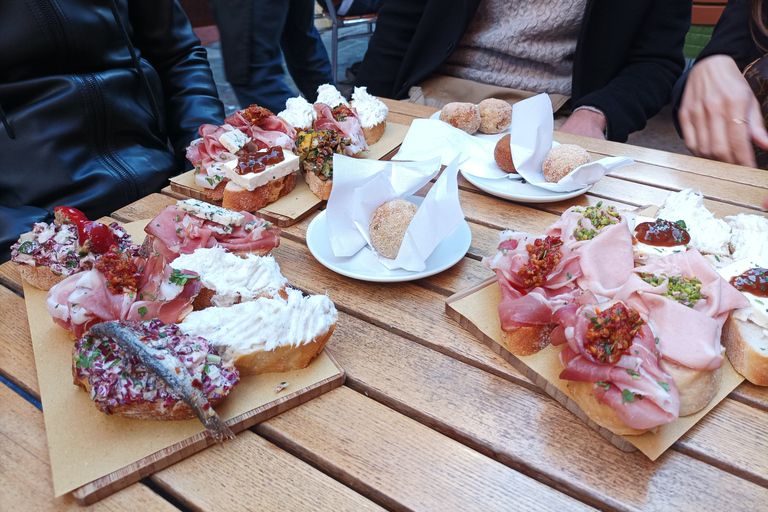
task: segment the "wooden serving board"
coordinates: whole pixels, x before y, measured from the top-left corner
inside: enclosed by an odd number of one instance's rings
[[[281,227],[288,227],[300,221],[313,212],[322,207],[326,203],[312,193],[301,174],[297,179],[297,184],[294,190],[277,201],[253,213]],[[392,156],[404,139],[409,127],[395,123],[387,123],[386,129],[380,140],[362,153],[361,158],[379,160]],[[194,171],[189,171],[170,179],[170,187],[172,192],[181,196],[200,200],[221,206],[221,201],[210,200],[206,196],[204,188],[196,184],[194,180]]]
[[[696,414],[680,418],[674,422],[660,427],[658,432],[634,436],[624,436],[618,435],[592,421],[569,395],[568,382],[559,378],[562,367],[557,356],[563,347],[548,346],[538,353],[528,356],[514,356],[503,343],[497,307],[501,299],[501,293],[496,277],[492,277],[468,289],[457,293],[446,299],[446,313],[543,390],[619,449],[628,452],[639,450],[654,461],[745,379],[734,370],[726,357],[723,364],[723,377],[720,389],[717,394],[707,406]]]
[[[72,350],[74,344],[67,331],[54,323],[46,308],[46,292],[35,288],[23,281],[24,295],[36,365],[56,496],[71,492],[81,505],[94,503],[139,480],[215,443],[198,419],[183,421],[163,421],[139,420],[107,415],[99,411],[86,392],[73,384],[72,367]],[[216,410],[235,434],[342,385],[346,373],[326,348],[304,369],[289,372],[242,376],[238,384]],[[136,243],[141,242],[146,221],[138,221],[124,225]],[[283,382],[290,384],[278,393],[275,388]]]

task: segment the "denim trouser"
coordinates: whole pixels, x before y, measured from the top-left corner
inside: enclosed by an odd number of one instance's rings
[[[288,70],[302,95],[310,102],[315,102],[317,87],[325,83],[334,84],[330,62],[317,30],[314,26],[314,0],[210,0],[212,11],[219,27],[226,77],[231,84],[242,108],[255,104],[267,108],[276,113],[284,109],[286,100],[294,95],[283,80],[282,55],[284,55]]]

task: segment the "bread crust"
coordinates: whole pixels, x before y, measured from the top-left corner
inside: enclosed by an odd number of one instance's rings
[[[332,189],[332,178],[326,181],[320,180],[313,172],[305,172],[305,180],[314,194],[322,200],[328,200]]]
[[[224,196],[224,191],[228,180],[225,180],[218,183],[214,189],[205,189],[206,196],[209,200],[216,201],[221,201]]]
[[[596,384],[593,382],[569,381],[567,385],[570,397],[578,404],[581,409],[592,421],[618,435],[640,435],[648,431],[647,429],[635,429],[627,426],[619,417],[613,408],[600,402],[591,394]]]
[[[663,358],[660,361],[660,367],[673,378],[680,398],[680,417],[691,415],[699,411],[709,404],[719,390],[722,379],[722,367],[712,371],[694,370]]]
[[[52,272],[49,267],[41,266],[33,266],[24,264],[16,263],[19,267],[20,272],[23,279],[36,288],[46,291],[50,290],[54,286],[68,277],[63,275],[58,275]]]
[[[247,353],[238,353],[232,360],[242,375],[258,375],[264,373],[284,372],[306,368],[312,360],[322,351],[335,329],[336,323],[333,323],[327,332],[318,336],[309,342],[297,346],[283,345],[271,351],[257,350]]]
[[[212,301],[214,296],[217,294],[216,290],[203,286],[196,297],[192,304],[194,311],[197,311],[205,309],[209,307],[215,307]],[[275,298],[274,296],[265,292],[255,296],[252,300],[263,297],[270,298]],[[285,287],[281,288],[277,294],[284,299],[289,298],[285,291]],[[243,298],[239,297],[232,303],[235,304],[242,302]]]
[[[762,328],[755,323],[734,318],[730,314],[723,327],[722,343],[726,348],[727,355],[734,369],[755,385],[768,386],[768,340]],[[755,346],[766,347],[766,350],[757,350]]]
[[[236,211],[243,211],[254,212],[276,201],[291,192],[296,187],[296,172],[292,172],[286,176],[270,181],[264,185],[256,188],[251,192],[230,182],[226,186],[223,191],[222,207]]]
[[[369,128],[365,127],[362,127],[366,142],[369,146],[374,144],[380,140],[384,133],[386,128],[386,121],[382,121]]]
[[[535,354],[550,344],[550,336],[552,331],[557,326],[556,322],[544,325],[521,327],[510,332],[502,331],[502,338],[507,349],[513,354],[517,356],[525,356]]]

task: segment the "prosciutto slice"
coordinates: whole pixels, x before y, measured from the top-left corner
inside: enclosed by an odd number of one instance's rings
[[[263,117],[255,124],[250,122],[243,113],[245,111],[237,111],[232,115],[225,119],[225,123],[243,132],[256,142],[260,150],[270,147],[279,146],[288,151],[293,151],[297,133],[294,127],[286,121],[270,112],[270,116]]]
[[[231,232],[227,232],[221,224],[199,218],[182,211],[173,205],[167,207],[144,228],[147,233],[154,236],[153,249],[162,255],[168,264],[181,254],[190,254],[198,248],[210,248],[218,245],[231,252],[266,252],[279,246],[281,230],[263,219],[245,211],[240,212],[245,218],[240,226],[234,226]]]
[[[229,125],[217,126],[209,124],[205,124],[199,127],[200,138],[193,140],[186,151],[186,157],[195,167],[195,180],[197,184],[206,188],[212,188],[225,178],[225,173],[221,165],[228,161],[237,160],[237,156],[227,151],[219,140],[222,134],[236,129]]]
[[[630,344],[628,354],[624,354],[615,365],[595,360],[585,347],[587,333],[591,324],[589,317],[595,316],[598,310],[602,311],[614,305],[617,301],[578,307],[573,305],[558,310],[553,317],[559,325],[552,334],[552,344],[568,343],[559,356],[564,369],[560,375],[560,379],[597,383],[592,394],[598,401],[612,407],[627,426],[638,429],[647,429],[675,421],[679,415],[680,401],[678,391],[672,378],[662,370],[659,364],[660,359],[653,334],[647,325],[642,326]]]
[[[348,156],[353,156],[364,150],[368,149],[360,120],[355,109],[350,108],[353,114],[352,116],[347,116],[345,120],[340,122],[334,119],[331,107],[323,103],[316,103],[314,107],[317,114],[317,118],[315,124],[317,130],[326,129],[337,131],[342,137],[350,139],[351,143],[345,147],[345,154]]]
[[[692,369],[710,371],[721,367],[723,359],[720,341],[723,325],[731,309],[748,307],[749,300],[720,276],[697,250],[691,249],[685,252],[675,253],[651,262],[647,266],[638,267],[615,297],[624,301],[645,318],[659,339],[659,348],[664,358]],[[678,277],[697,278],[702,282],[701,297],[691,308],[663,295],[669,290],[667,277]],[[655,274],[663,279],[661,285],[653,286],[642,279],[640,273]]]
[[[119,320],[141,321],[157,318],[166,323],[178,323],[180,314],[191,305],[201,287],[199,279],[189,279],[183,286],[171,283],[169,279],[173,270],[159,255],[152,255],[149,259],[138,256],[131,259],[142,273],[136,290],[126,290],[122,293],[112,294],[108,287],[104,276],[99,270],[94,269],[73,275],[51,288],[46,298],[46,307],[55,323],[70,331],[79,338],[93,325],[106,321]]]
[[[574,283],[581,273],[578,261],[578,253],[564,250],[560,263],[548,274],[546,283],[542,286],[526,289],[518,272],[529,262],[529,255],[526,246],[535,242],[538,237],[524,232],[505,231],[500,234],[501,241],[498,252],[494,257],[484,258],[483,262],[496,273],[502,293],[502,299],[498,307],[502,330],[509,332],[524,326],[544,325],[552,323],[552,314],[555,309],[571,303],[578,299],[582,292]]]

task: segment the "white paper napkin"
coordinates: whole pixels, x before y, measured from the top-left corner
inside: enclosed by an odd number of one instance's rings
[[[547,182],[541,169],[543,162],[553,143],[553,121],[552,104],[547,94],[541,94],[513,104],[510,144],[513,162],[517,171],[529,184],[555,192],[571,192],[593,184],[607,174],[621,167],[636,163],[629,157],[608,157],[580,166],[556,183]]]
[[[379,263],[390,269],[399,268],[417,272],[426,269],[425,261],[437,246],[464,218],[459,204],[457,179],[458,159],[454,160],[431,188],[409,226],[397,257],[394,261],[378,255],[372,247],[368,236],[370,219],[374,210],[385,202],[411,195],[429,182],[440,170],[440,161],[436,158],[421,162],[387,162],[356,159],[334,154],[334,182],[326,211],[326,220],[333,252],[336,257],[349,257],[364,249],[377,254]]]

